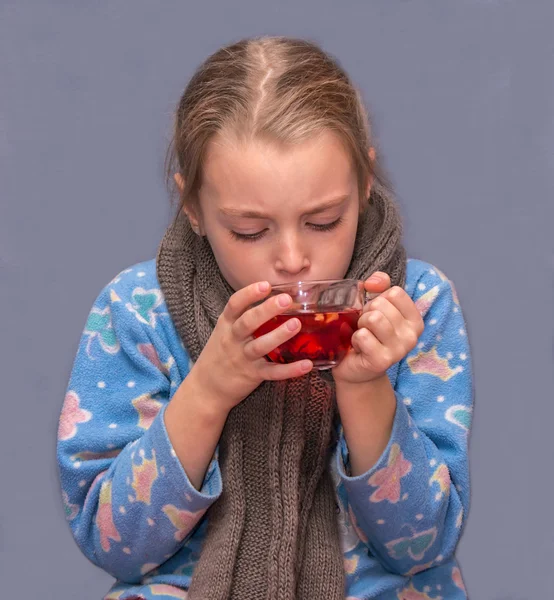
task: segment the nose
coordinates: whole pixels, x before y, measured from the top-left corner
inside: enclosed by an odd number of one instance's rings
[[[311,265],[307,250],[305,246],[302,242],[301,235],[300,234],[289,235],[281,239],[281,242],[278,247],[275,263],[275,268],[279,275],[284,277],[291,276],[296,276],[307,273]]]

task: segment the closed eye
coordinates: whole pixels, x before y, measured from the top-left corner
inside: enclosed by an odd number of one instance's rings
[[[240,241],[249,242],[257,241],[263,237],[267,231],[267,227],[266,229],[260,231],[252,234],[243,234],[230,230],[230,233],[234,239],[236,239]]]
[[[245,242],[254,242],[263,238],[268,230],[267,227],[259,232],[248,234],[239,233],[230,229],[230,233],[234,239]],[[342,217],[340,217],[331,223],[321,224],[307,223],[308,227],[315,231],[322,232],[326,232],[336,229],[342,222]]]
[[[339,217],[338,219],[330,223],[324,224],[317,224],[309,223],[307,224],[308,226],[316,231],[330,231],[334,229],[339,226],[342,222],[342,217]]]

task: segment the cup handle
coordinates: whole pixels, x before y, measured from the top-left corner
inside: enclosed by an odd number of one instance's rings
[[[365,311],[367,305],[374,299],[381,295],[381,292],[375,292],[371,293],[367,292],[364,288],[363,292],[364,296],[363,297],[363,307],[362,311]]]

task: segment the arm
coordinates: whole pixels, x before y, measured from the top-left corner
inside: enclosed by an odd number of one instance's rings
[[[424,317],[425,328],[418,345],[400,364],[393,397],[384,382],[368,391],[365,419],[370,433],[366,438],[359,434],[362,418],[354,430],[350,424],[350,437],[356,457],[350,450],[346,422],[341,437],[338,456],[339,468],[348,496],[350,514],[361,538],[390,571],[403,574],[412,574],[448,559],[454,553],[469,505],[469,482],[467,442],[473,400],[470,355],[464,320],[452,286],[447,279],[427,272],[417,282],[425,287],[425,292],[416,292],[416,304]],[[384,427],[381,434],[376,433],[378,419]],[[390,435],[381,454],[379,454],[389,431]],[[367,457],[360,453],[364,449],[369,451]]]
[[[336,390],[337,401],[339,408],[342,427],[349,452],[350,472],[351,476],[361,475],[373,467],[387,446],[392,431],[396,409],[396,396],[388,376],[385,375],[377,379],[361,384],[355,384],[337,383]]]
[[[125,289],[125,278],[120,285],[112,284],[101,293],[90,314],[78,350],[61,416],[58,437],[58,458],[63,497],[72,533],[83,552],[94,563],[122,581],[134,582],[178,551],[207,509],[221,493],[221,479],[217,461],[213,458],[216,435],[211,436],[205,445],[200,434],[206,420],[200,411],[181,411],[181,431],[186,431],[198,454],[189,463],[194,480],[189,479],[170,440],[165,424],[171,407],[172,383],[180,383],[181,376],[167,341],[160,331],[163,305],[155,309],[159,314],[155,319],[144,319],[133,307],[137,289]],[[176,342],[172,353],[181,352],[180,365],[189,364],[184,352]],[[188,387],[183,383],[174,396],[182,403]],[[198,400],[190,398],[191,406]],[[158,295],[160,290],[148,290]]]
[[[223,404],[217,396],[210,400],[207,397],[206,389],[201,386],[197,376],[197,372],[194,367],[175,393],[165,412],[165,423],[169,438],[180,461],[192,484],[196,489],[200,489],[207,470],[211,462],[228,415],[228,411],[218,408]],[[186,435],[183,435],[183,422],[187,422]]]

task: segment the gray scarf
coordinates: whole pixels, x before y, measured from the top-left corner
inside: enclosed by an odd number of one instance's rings
[[[315,370],[304,377],[280,382],[265,382],[230,412],[219,443],[219,457],[223,483],[223,493],[208,512],[208,529],[199,561],[195,569],[189,591],[189,600],[306,600],[316,598],[344,600],[344,569],[336,517],[335,495],[328,466],[335,442],[333,421],[337,414],[333,383]],[[157,257],[157,276],[172,319],[192,360],[196,361],[212,332],[217,320],[233,291],[221,274],[207,239],[195,235],[182,211],[164,235]],[[406,254],[401,242],[402,226],[396,206],[387,195],[372,191],[369,205],[360,218],[354,251],[347,277],[363,280],[376,270],[388,272],[394,285],[405,285]]]

